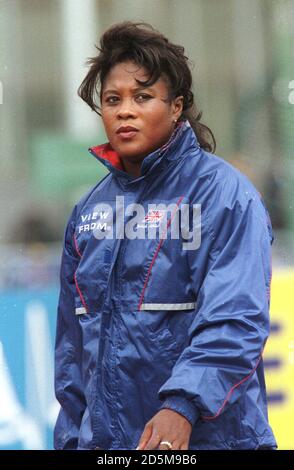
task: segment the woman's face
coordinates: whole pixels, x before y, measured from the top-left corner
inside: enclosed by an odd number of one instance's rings
[[[140,87],[135,79],[145,81],[149,78],[146,70],[131,61],[127,61],[114,65],[105,79],[101,94],[101,114],[107,136],[111,145],[121,158],[126,168],[135,174],[139,174],[140,165],[144,157],[167,142],[172,133],[175,126],[175,121],[180,117],[182,110],[183,97],[178,97],[170,103],[163,101],[168,99],[168,89],[166,81],[161,77],[155,84],[147,88]],[[130,126],[136,128],[135,132],[116,132],[122,127]]]

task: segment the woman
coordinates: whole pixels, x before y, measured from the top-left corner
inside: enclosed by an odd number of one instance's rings
[[[276,444],[268,420],[262,354],[269,331],[269,298],[271,274],[270,258],[272,237],[270,220],[258,192],[244,176],[223,160],[213,155],[215,142],[211,131],[202,124],[193,99],[191,74],[183,47],[171,43],[160,33],[145,23],[122,22],[109,28],[102,37],[98,55],[89,60],[90,69],[79,89],[79,95],[102,119],[109,142],[90,149],[91,154],[109,168],[109,174],[78,202],[71,215],[66,231],[62,261],[56,344],[56,394],[61,406],[55,429],[55,448],[60,449],[163,449],[240,449],[275,448]],[[94,101],[100,84],[100,107]]]

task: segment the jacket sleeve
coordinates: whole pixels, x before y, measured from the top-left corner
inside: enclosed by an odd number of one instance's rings
[[[73,245],[74,225],[74,219],[75,209],[74,209],[69,220],[65,233],[60,274],[60,292],[59,296],[55,348],[55,393],[61,407],[54,430],[54,445],[55,449],[76,449],[78,444],[78,437],[81,420],[86,407],[85,397],[83,391],[81,366],[82,348],[81,333],[78,318],[75,314],[75,300],[76,290],[74,276],[78,262],[78,256]]]
[[[210,245],[206,246],[203,238],[204,249],[208,254],[206,263],[198,261],[203,257],[197,250],[190,251],[188,255],[193,285],[197,285],[203,264],[207,265],[198,293],[195,315],[189,329],[189,345],[185,348],[175,364],[170,377],[159,390],[159,399],[163,400],[162,408],[168,408],[178,412],[187,418],[192,425],[200,418],[204,420],[214,420],[244,393],[251,378],[258,366],[269,332],[269,305],[271,274],[271,244],[273,240],[271,225],[267,211],[261,199],[257,193],[250,197],[237,199],[236,192],[232,191],[230,196],[219,192],[214,202],[209,233]]]

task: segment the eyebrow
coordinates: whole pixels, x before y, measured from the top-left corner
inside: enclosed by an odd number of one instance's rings
[[[132,87],[131,91],[135,92],[139,90],[146,89],[154,90],[151,88],[153,87],[140,86],[139,87],[133,88]],[[105,90],[102,95],[103,96],[108,93],[118,93],[118,90],[110,89],[106,90]]]

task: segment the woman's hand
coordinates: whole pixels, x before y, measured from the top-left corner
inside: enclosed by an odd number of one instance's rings
[[[188,420],[180,414],[170,409],[162,409],[147,423],[145,427],[136,450],[151,450],[155,449],[166,450],[170,450],[166,444],[160,444],[161,441],[168,441],[172,446],[172,450],[188,450],[190,437],[192,429],[192,426]]]

